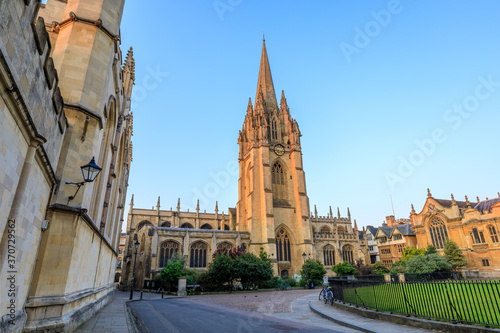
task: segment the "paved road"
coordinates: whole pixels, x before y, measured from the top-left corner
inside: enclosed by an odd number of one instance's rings
[[[205,302],[192,298],[177,298],[175,299],[168,299],[132,302],[128,304],[137,320],[138,327],[141,332],[215,332],[219,333],[226,332],[257,332],[261,333],[274,332],[312,332],[316,333],[325,332],[346,332],[342,330],[337,330],[314,326],[308,324],[295,322],[280,318],[271,317],[260,313],[247,311],[236,308]]]

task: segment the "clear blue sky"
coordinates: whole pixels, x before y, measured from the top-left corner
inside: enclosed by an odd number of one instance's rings
[[[330,205],[345,215],[348,207],[359,225],[378,225],[392,212],[390,196],[392,195],[396,217],[408,218],[412,202],[417,212],[422,210],[428,186],[434,197],[449,199],[452,192],[457,200],[494,197],[500,189],[498,174],[500,159],[495,143],[498,139],[500,119],[500,1],[280,1],[258,0],[177,1],[163,0],[133,1],[127,0],[121,30],[123,52],[132,44],[136,61],[136,81],[133,103],[134,120],[133,155],[127,202],[135,193],[135,207],[150,208],[161,198],[161,209],[175,208],[180,196],[182,209],[194,210],[197,198],[201,197],[202,210],[213,211],[217,199],[220,213],[237,204],[237,175],[231,169],[238,156],[237,136],[243,122],[249,96],[254,101],[262,43],[263,29],[276,92],[284,90],[293,117],[298,121],[302,134],[302,147],[307,189],[312,211],[316,203],[320,215],[326,215]]]

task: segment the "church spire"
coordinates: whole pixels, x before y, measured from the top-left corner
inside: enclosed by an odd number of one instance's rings
[[[277,108],[278,102],[277,104],[276,96],[272,79],[270,67],[267,52],[265,42],[264,38],[260,66],[257,87],[256,104],[258,100],[262,96],[265,103],[268,106]]]

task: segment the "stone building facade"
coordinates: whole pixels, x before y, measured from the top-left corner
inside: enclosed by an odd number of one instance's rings
[[[345,260],[352,262],[359,258],[367,262],[366,241],[360,238],[355,221],[353,226],[349,211],[348,217],[334,216],[331,212],[325,217],[311,215],[302,160],[301,135],[297,121],[292,117],[283,91],[279,105],[276,98],[265,42],[262,49],[255,104],[249,99],[243,126],[238,136],[239,156],[238,200],[235,208],[229,208],[226,214],[219,214],[217,205],[213,213],[201,213],[198,207],[195,212],[181,211],[179,202],[176,210],[162,211],[158,200],[157,209],[135,209],[132,201],[127,223],[127,239],[124,278],[130,285],[135,258],[133,244],[137,239],[140,243],[136,265],[136,288],[141,288],[143,279],[149,279],[164,266],[174,252],[187,256],[190,269],[205,270],[211,261],[213,252],[222,247],[230,248],[240,246],[257,255],[261,247],[269,254],[276,274],[285,277],[300,273],[303,262],[303,255],[321,260],[328,267]]]
[[[0,248],[1,272],[0,300],[10,304],[0,309],[0,331],[47,331],[70,332],[109,301],[112,296],[114,274],[131,158],[132,116],[130,112],[130,99],[134,76],[134,62],[131,50],[123,64],[120,48],[120,24],[124,0],[99,0],[90,2],[77,0],[48,0],[43,4],[36,0],[0,1],[0,229],[1,239]],[[79,187],[74,184],[83,182],[80,166],[87,164],[93,157],[102,170],[95,181]]]
[[[481,201],[477,198],[477,202],[469,202],[467,195],[464,201],[456,201],[452,195],[450,200],[433,198],[429,190],[427,199],[420,213],[416,213],[412,205],[411,216],[419,248],[424,248],[432,243],[437,249],[438,253],[443,254],[444,242],[449,238],[456,242],[461,249],[468,263],[464,268],[465,274],[479,274],[483,277],[500,278],[500,237],[499,233],[500,215],[500,197]]]

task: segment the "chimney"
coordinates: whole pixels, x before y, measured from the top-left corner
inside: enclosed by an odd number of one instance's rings
[[[388,227],[394,227],[396,225],[396,221],[394,216],[392,215],[388,216],[386,216],[386,222]]]

